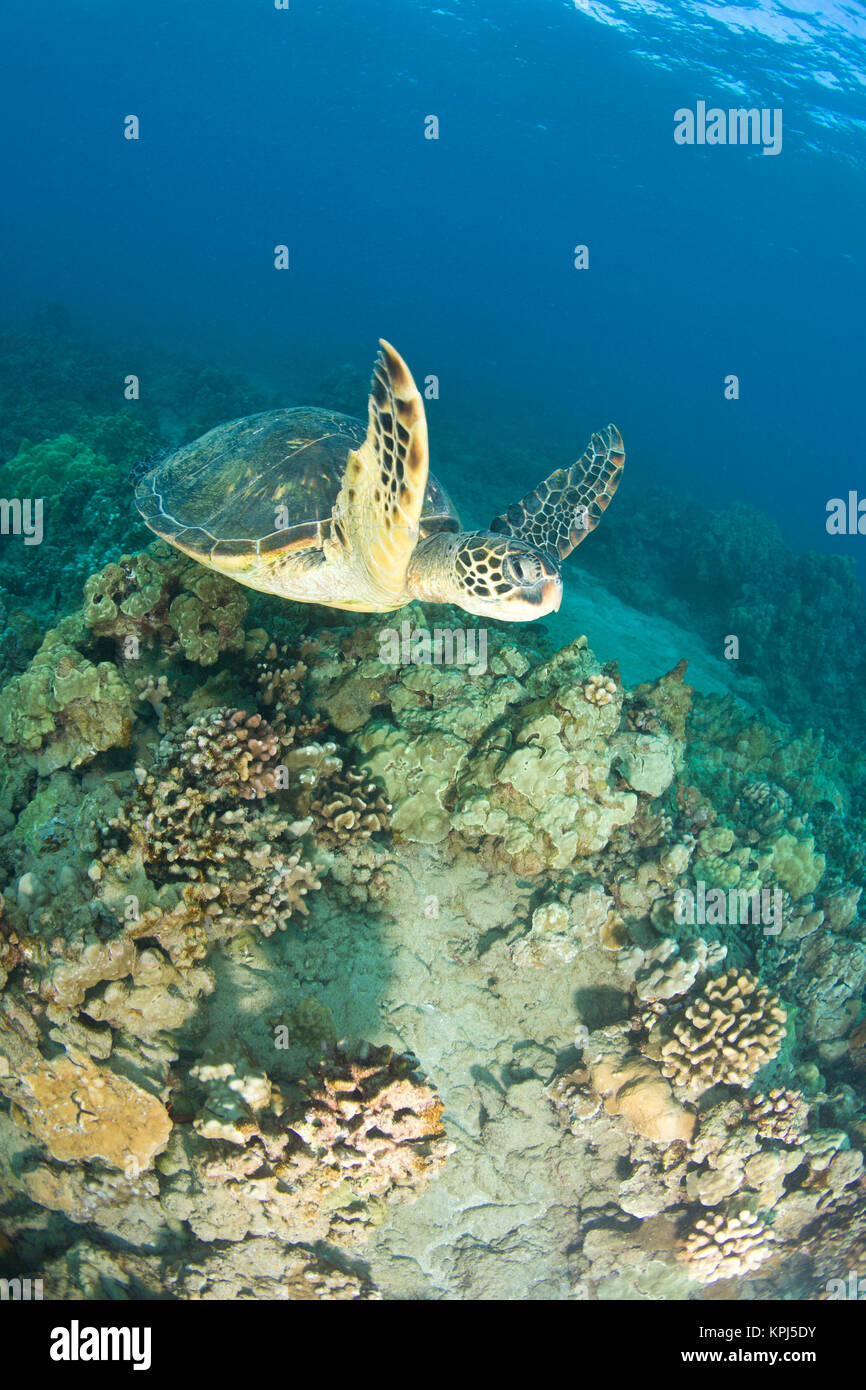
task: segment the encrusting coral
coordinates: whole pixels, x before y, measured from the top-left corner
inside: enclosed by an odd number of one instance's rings
[[[83,653],[76,639],[81,637],[80,622],[71,617],[48,633],[26,672],[13,678],[0,692],[0,740],[13,758],[18,757],[44,776],[64,767],[76,768],[93,759],[98,753],[114,747],[128,747],[131,739],[134,704],[133,694],[112,662],[91,660]]]
[[[172,1123],[162,1102],[128,1079],[96,1065],[88,1056],[68,1046],[66,1055],[40,1064],[21,1075],[15,1091],[16,1101],[29,1129],[55,1158],[64,1162],[97,1158],[134,1176],[151,1165],[156,1154],[166,1147]]]
[[[589,1068],[593,1087],[602,1095],[605,1110],[612,1115],[621,1115],[633,1125],[637,1132],[654,1141],[667,1144],[677,1141],[689,1141],[694,1133],[695,1117],[677,1101],[668,1082],[654,1063],[647,1058],[627,1051],[613,1051],[599,1055]]]
[[[133,638],[142,646],[158,643],[164,653],[178,650],[189,660],[208,667],[216,663],[221,652],[243,649],[244,642],[243,620],[248,607],[243,588],[157,543],[135,556],[123,556],[85,582],[84,624],[98,637],[112,637],[122,645]]]

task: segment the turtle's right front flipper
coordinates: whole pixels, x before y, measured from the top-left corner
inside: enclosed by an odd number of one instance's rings
[[[492,521],[490,531],[505,533],[527,540],[543,551],[563,561],[598,524],[619,484],[625,460],[624,446],[618,430],[611,424],[603,432],[594,434],[582,457],[569,468],[557,470],[524,498]]]

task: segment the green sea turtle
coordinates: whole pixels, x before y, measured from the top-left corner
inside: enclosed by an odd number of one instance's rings
[[[309,407],[268,411],[220,425],[152,467],[136,485],[136,504],[149,528],[194,559],[253,588],[289,599],[357,611],[388,612],[415,600],[454,604],[475,615],[515,621],[537,618],[559,608],[562,594],[560,563],[598,523],[617,487],[624,463],[623,443],[614,425],[593,437],[581,460],[557,471],[482,531],[463,532],[453,504],[428,468],[427,429],[423,402],[405,362],[383,339],[369,393],[368,425],[348,416]]]

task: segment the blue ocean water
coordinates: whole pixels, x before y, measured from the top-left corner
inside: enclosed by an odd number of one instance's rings
[[[241,0],[154,1],[139,9],[35,0],[0,17],[6,71],[0,97],[5,142],[2,313],[7,322],[52,299],[117,341],[152,338],[295,387],[348,360],[366,371],[379,334],[396,343],[419,376],[438,375],[441,399],[430,408],[435,449],[438,419],[533,447],[541,442],[578,453],[589,430],[615,419],[629,447],[629,485],[660,481],[717,503],[746,498],[772,514],[794,544],[859,556],[862,541],[825,534],[826,500],[855,487],[863,447],[863,276],[864,10],[858,5],[574,4],[572,0],[292,1],[288,10]],[[782,110],[783,144],[775,157],[756,147],[675,145],[674,112],[699,102]],[[438,466],[460,490],[460,450],[451,449]],[[291,270],[273,270],[273,246],[289,246]],[[123,139],[124,116],[140,119],[140,139]],[[573,268],[573,247],[589,249],[589,269]],[[724,380],[739,377],[739,401],[724,399]],[[438,140],[425,139],[425,117],[438,117]]]

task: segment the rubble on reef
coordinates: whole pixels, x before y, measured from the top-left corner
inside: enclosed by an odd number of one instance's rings
[[[866,952],[857,852],[843,767],[811,735],[782,737],[774,719],[690,687],[684,663],[632,689],[579,638],[554,653],[540,631],[489,630],[486,672],[380,661],[377,618],[292,616],[156,543],[88,578],[82,608],[63,619],[0,691],[0,1217],[12,1249],[39,1253],[50,1298],[138,1297],[335,1299],[477,1297],[701,1298],[728,1286],[769,1296],[819,1296],[834,1231],[863,1207],[866,1094],[862,1009]],[[426,610],[413,604],[407,616],[423,629]]]

